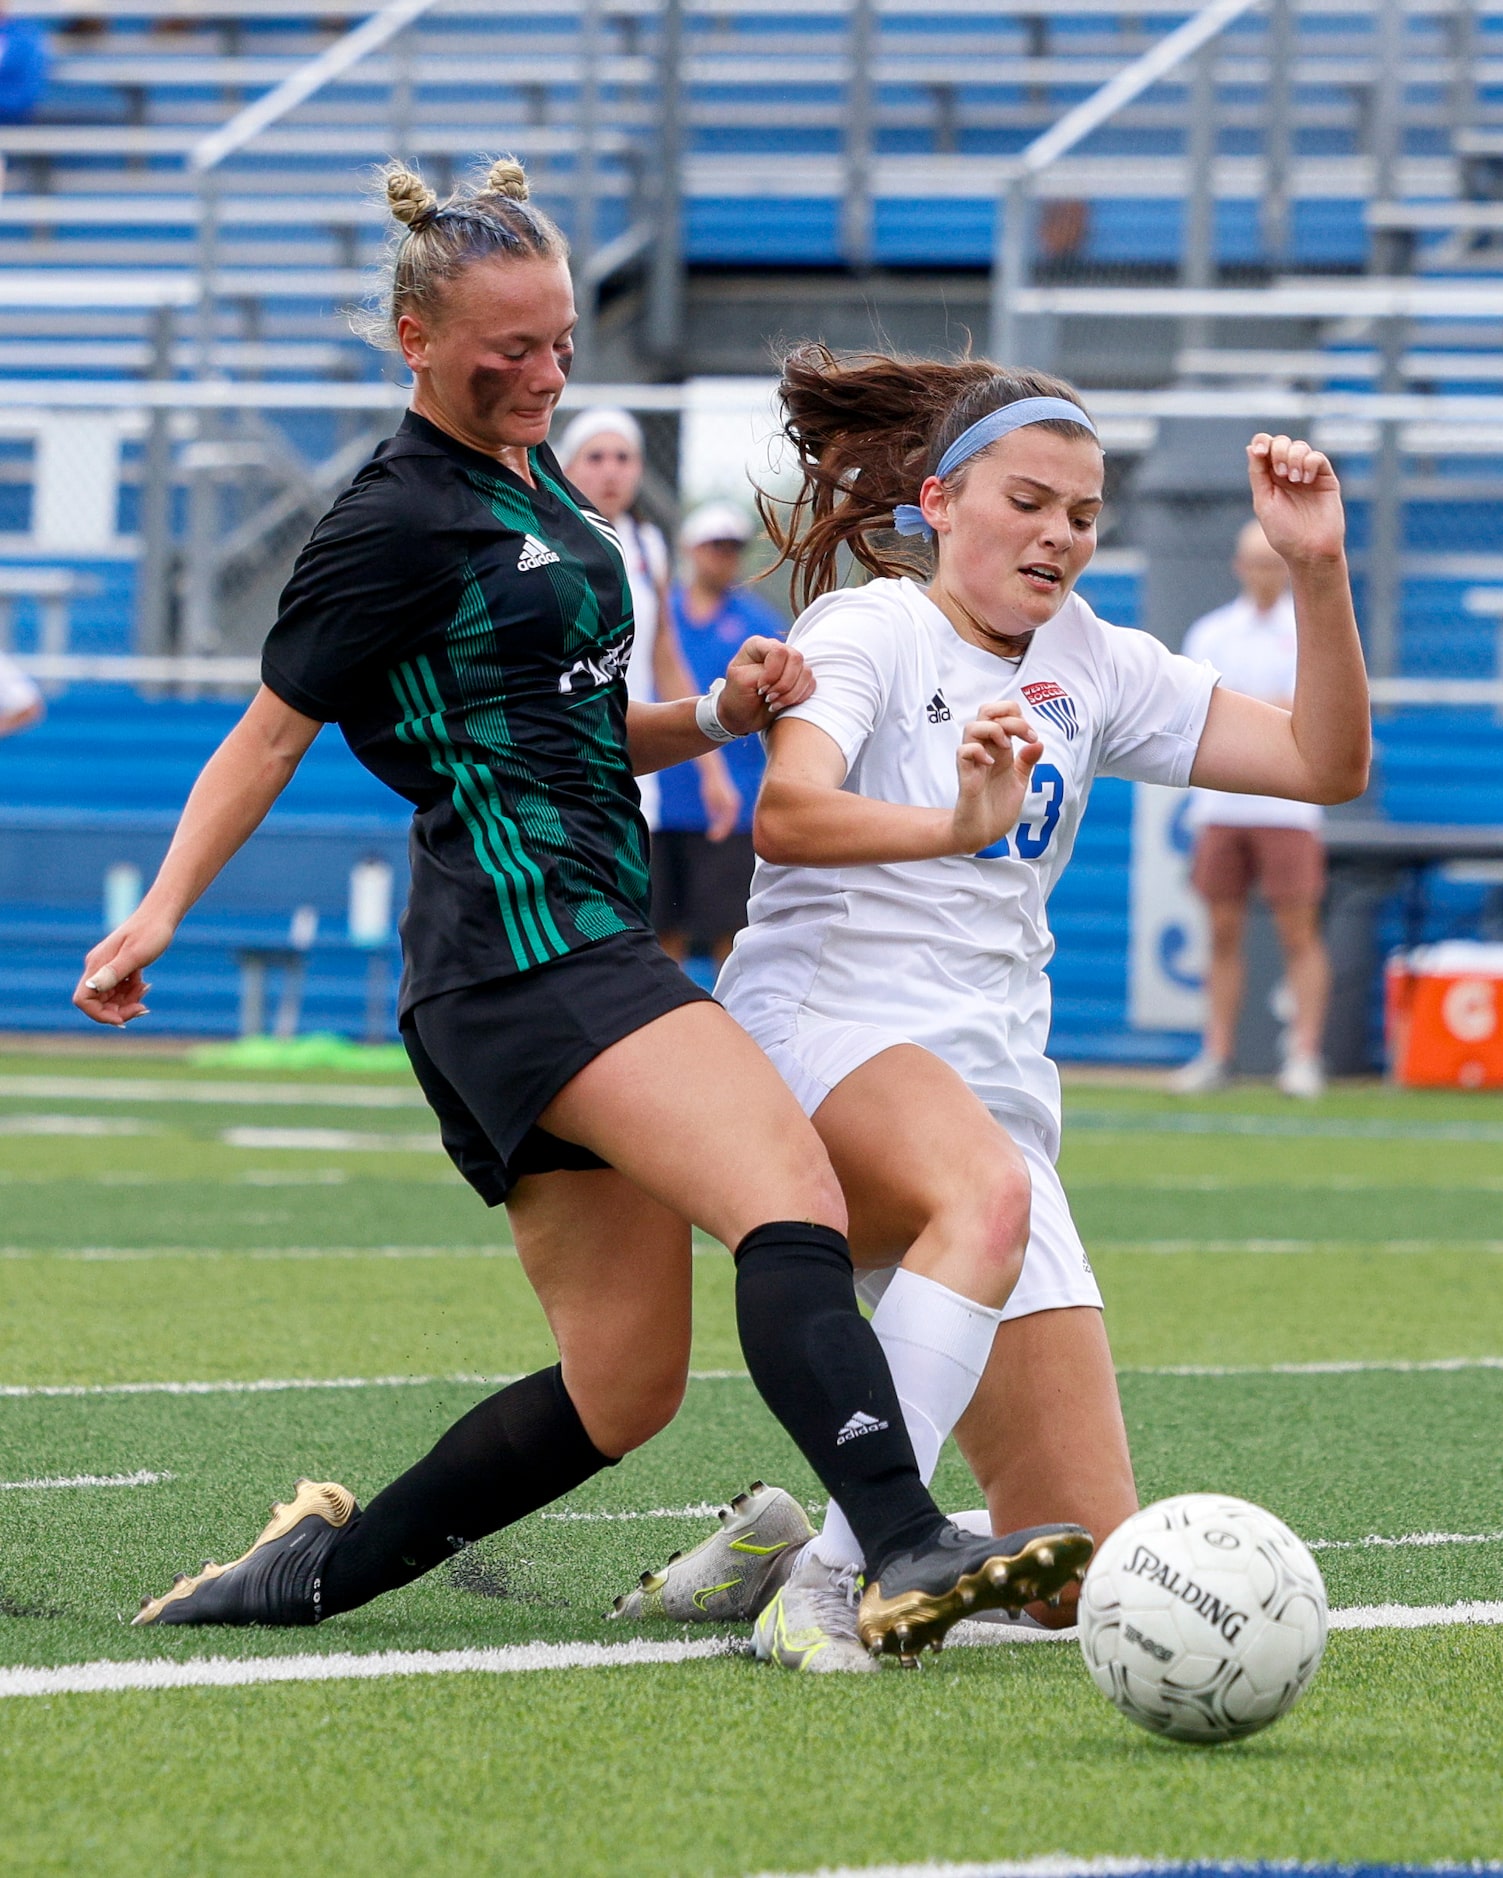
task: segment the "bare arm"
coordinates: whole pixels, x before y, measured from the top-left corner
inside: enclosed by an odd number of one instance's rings
[[[1213,697],[1190,777],[1192,784],[1212,789],[1326,803],[1349,801],[1367,786],[1371,749],[1370,712],[1366,676],[1344,553],[1344,520],[1338,480],[1326,457],[1302,441],[1259,434],[1249,446],[1249,470],[1255,509],[1269,541],[1289,565],[1297,628],[1297,666],[1294,698],[1289,710],[1218,687]]]
[[[952,809],[922,807],[864,797],[841,788],[847,770],[841,749],[823,729],[797,719],[779,725],[769,738],[769,762],[756,809],[754,840],[758,855],[774,864],[816,866],[882,864],[976,853],[1005,835],[1016,825],[1042,746],[1024,720],[1019,706],[1009,702],[989,705],[966,727],[957,755],[957,802]]]
[[[675,627],[668,588],[664,582],[658,586],[659,605],[658,625],[652,650],[653,690],[659,700],[676,700],[695,695],[698,687],[683,654]]]
[[[694,695],[698,685],[685,659],[676,630],[667,583],[658,582],[658,627],[653,646],[653,675],[656,697],[663,700],[676,700]],[[741,807],[741,794],[735,785],[723,754],[716,748],[694,758],[711,841],[720,841],[734,831]]]
[[[88,954],[82,978],[72,1002],[93,1020],[118,1027],[145,1013],[143,972],[167,949],[183,917],[264,819],[322,726],[261,687],[241,719],[206,764],[191,791],[168,852],[153,883],[134,914]]]
[[[718,715],[723,725],[740,736],[766,729],[778,713],[812,694],[814,686],[801,655],[777,640],[754,636],[741,647],[727,669],[725,688],[719,698]],[[628,741],[634,774],[650,773],[703,755],[716,746],[698,730],[695,720],[695,698],[664,704],[630,703],[627,714]]]

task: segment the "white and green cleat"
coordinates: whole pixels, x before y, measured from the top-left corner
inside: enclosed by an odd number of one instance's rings
[[[754,1628],[752,1651],[756,1659],[805,1673],[874,1673],[879,1665],[860,1640],[857,1618],[861,1582],[857,1566],[831,1566],[816,1557],[813,1546],[804,1546],[786,1580],[761,1613]]]
[[[782,1583],[798,1550],[814,1533],[804,1509],[787,1491],[758,1482],[720,1511],[718,1530],[687,1552],[675,1553],[660,1571],[643,1572],[638,1587],[616,1599],[608,1616],[619,1619],[665,1618],[680,1622],[747,1622],[755,1618]]]

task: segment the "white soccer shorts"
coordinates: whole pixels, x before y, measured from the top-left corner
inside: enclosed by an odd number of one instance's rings
[[[1103,1301],[1056,1170],[1031,1122],[990,1105],[993,1116],[1022,1151],[1032,1182],[1030,1238],[1020,1279],[1001,1314],[1004,1321],[1048,1310],[1081,1306],[1102,1308]],[[915,1041],[899,1033],[866,1023],[813,1016],[804,1009],[793,1020],[793,1007],[778,999],[738,999],[735,1014],[773,1063],[810,1117],[832,1090],[856,1069],[889,1047]],[[874,1305],[892,1269],[859,1273],[861,1296]]]

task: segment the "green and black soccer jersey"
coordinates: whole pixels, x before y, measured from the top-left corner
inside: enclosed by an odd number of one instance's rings
[[[264,683],[295,710],[339,725],[357,759],[416,807],[411,837],[412,893],[404,923],[402,1010],[441,992],[535,969],[614,933],[649,929],[646,831],[627,753],[625,670],[633,638],[630,593],[621,553],[607,524],[568,486],[546,445],[529,452],[536,487],[411,412],[317,526],[297,563],[263,653]]]

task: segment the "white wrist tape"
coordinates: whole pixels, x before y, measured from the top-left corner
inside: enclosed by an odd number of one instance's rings
[[[702,735],[715,744],[724,744],[738,740],[740,734],[727,729],[718,716],[718,700],[725,687],[725,679],[719,678],[713,682],[708,691],[696,701],[695,712],[696,725]]]

